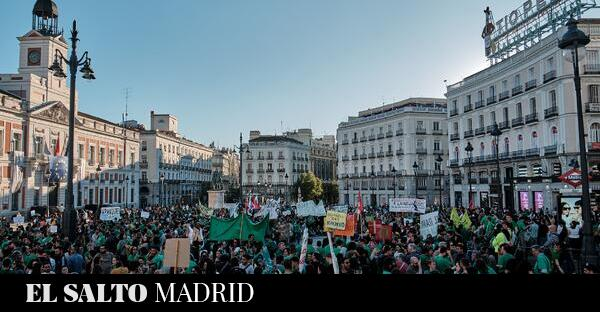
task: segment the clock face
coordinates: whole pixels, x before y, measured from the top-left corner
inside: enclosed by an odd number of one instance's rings
[[[39,65],[40,63],[41,58],[40,51],[34,50],[30,52],[29,52],[28,56],[29,64],[32,65]]]

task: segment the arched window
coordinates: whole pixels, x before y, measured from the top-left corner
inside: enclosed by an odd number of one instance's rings
[[[508,137],[506,139],[505,137],[504,144],[504,151],[507,155],[510,151],[510,141]]]
[[[482,142],[481,141],[480,148],[480,156],[484,157],[483,156],[485,155],[485,144]]]
[[[524,150],[523,149],[523,135],[519,134],[518,136],[517,149],[520,151]]]
[[[491,151],[492,155],[496,155],[497,146],[496,145],[496,141],[494,138],[491,142]]]
[[[600,123],[593,123],[591,126],[591,132],[590,130],[591,138],[591,142],[600,142]]]
[[[538,142],[538,136],[537,132],[534,131],[532,134],[532,146],[533,148],[537,148],[539,147]]]
[[[554,146],[558,145],[558,131],[557,127],[552,127],[551,130],[551,145],[555,145]]]
[[[458,160],[460,157],[460,150],[458,146],[456,147],[455,148],[455,152],[454,150],[455,155],[455,159]]]

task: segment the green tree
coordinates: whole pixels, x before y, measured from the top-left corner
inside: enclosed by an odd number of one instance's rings
[[[322,196],[324,200],[327,205],[334,205],[338,203],[339,203],[339,187],[337,183],[333,182],[328,182],[330,183],[323,183],[323,196]]]
[[[293,195],[295,200],[298,196],[298,189],[300,189],[302,198],[303,201],[314,200],[318,200],[322,198],[323,192],[323,185],[322,181],[311,172],[301,174],[299,179],[294,186]]]

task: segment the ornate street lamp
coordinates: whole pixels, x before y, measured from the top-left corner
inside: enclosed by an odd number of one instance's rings
[[[165,178],[164,173],[161,173],[160,178],[161,184],[159,194],[159,198],[160,206],[163,207],[163,194],[162,194],[164,190],[164,182]]]
[[[392,171],[393,178],[393,182],[392,187],[393,185],[393,197],[395,200],[396,196],[396,177],[397,171],[395,167],[393,167],[391,173]]]
[[[443,198],[442,200],[443,194],[442,195],[443,189],[443,173],[441,167],[442,161],[443,163],[443,159],[439,153],[437,157],[435,160],[439,165],[440,171],[439,169],[438,175],[439,173],[439,179],[440,183],[439,188],[440,194],[439,198],[440,202],[439,205],[440,209],[443,208]]]
[[[415,161],[412,167],[413,167],[415,174],[415,198],[419,199],[418,198],[418,186],[419,188],[418,172],[419,166],[417,162]]]
[[[560,40],[558,45],[564,52],[565,58],[573,63],[578,126],[579,150],[581,163],[582,179],[582,210],[583,232],[583,258],[586,263],[591,263],[596,264],[597,260],[597,253],[592,234],[592,217],[590,201],[589,182],[588,175],[589,175],[585,137],[585,129],[583,115],[581,88],[581,79],[579,69],[579,60],[585,58],[585,48],[591,41],[589,37],[577,27],[577,22],[572,16],[566,26],[567,31]]]
[[[497,123],[495,123],[492,131],[491,135],[495,137],[495,143],[496,163],[497,193],[498,209],[503,209],[503,193],[501,180],[501,176],[499,156],[499,142],[502,132],[499,127]]]
[[[472,163],[473,165],[472,158],[472,153],[474,149],[470,142],[469,141],[465,149],[466,153],[467,151],[469,161],[468,168],[469,169],[468,174],[469,185],[468,198],[468,205],[470,206],[472,201],[474,206],[474,204],[472,196]]]
[[[101,192],[100,181],[100,174],[102,170],[100,166],[100,164],[98,164],[97,168],[96,168],[98,184],[98,199],[97,197],[98,203],[98,213],[100,213],[101,207],[101,201],[100,199],[102,195]]]

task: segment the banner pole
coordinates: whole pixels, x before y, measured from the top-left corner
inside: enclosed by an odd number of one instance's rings
[[[178,266],[179,250],[179,245],[180,243],[178,239],[176,242],[176,252],[175,265],[174,274],[177,274]]]

